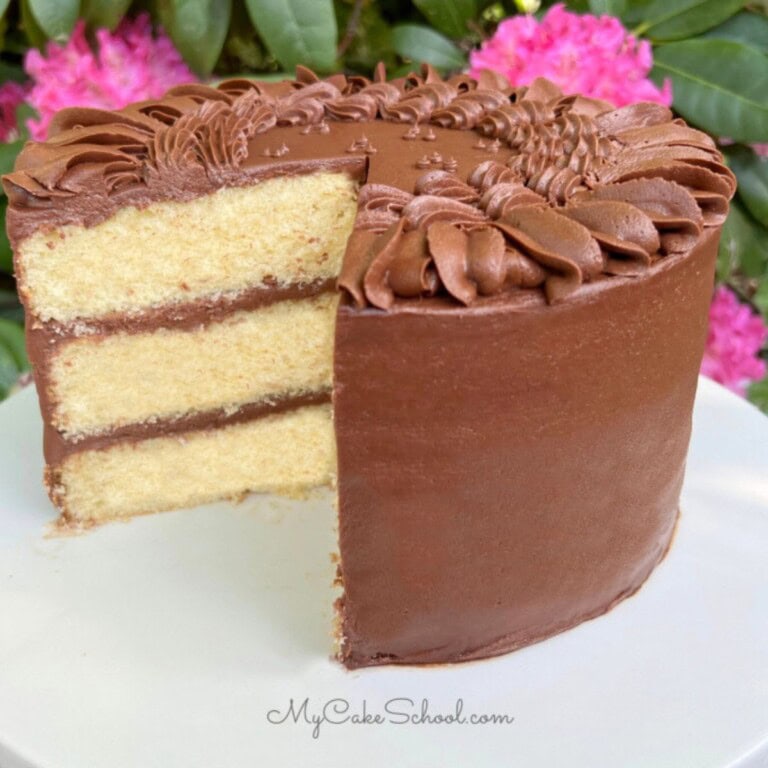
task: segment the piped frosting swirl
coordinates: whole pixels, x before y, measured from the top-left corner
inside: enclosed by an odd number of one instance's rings
[[[500,141],[514,151],[504,164],[489,159],[477,165],[466,180],[447,172],[429,171],[417,180],[412,199],[402,197],[374,222],[364,212],[358,220],[358,228],[368,230],[370,236],[354,238],[340,284],[358,305],[389,309],[398,298],[427,297],[444,291],[463,305],[510,290],[542,287],[549,303],[562,302],[582,286],[603,276],[638,276],[666,255],[686,252],[695,245],[705,228],[723,224],[736,183],[711,138],[673,118],[669,109],[652,104],[637,104],[617,110],[602,102],[563,95],[550,83],[538,80],[530,89],[520,89],[473,124],[483,136]],[[366,197],[366,208],[382,211],[392,192],[379,187]],[[408,258],[394,258],[402,251]]]

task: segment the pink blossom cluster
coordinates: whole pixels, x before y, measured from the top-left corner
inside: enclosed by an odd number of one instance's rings
[[[768,328],[762,318],[741,302],[731,290],[723,285],[716,289],[709,313],[709,327],[704,358],[701,370],[702,374],[722,384],[739,395],[744,396],[749,383],[762,379],[766,374],[766,362],[758,358],[758,354],[768,338]]]
[[[115,110],[135,101],[158,98],[170,87],[196,79],[168,37],[161,31],[154,35],[148,14],[144,13],[133,19],[125,18],[113,33],[106,29],[96,31],[96,52],[86,39],[84,22],[79,20],[66,44],[49,43],[44,54],[33,48],[27,52],[24,64],[26,72],[34,80],[27,99],[39,114],[39,120],[29,120],[28,125],[32,138],[43,141],[52,117],[60,109],[71,106],[85,106]]]
[[[670,105],[672,100],[671,86],[668,80],[660,90],[648,77],[652,64],[652,53],[649,41],[639,41],[626,30],[617,18],[610,16],[583,15],[570,12],[560,3],[553,6],[539,22],[533,16],[517,15],[501,22],[493,36],[470,54],[470,75],[477,76],[484,68],[505,75],[513,86],[527,85],[537,77],[545,77],[556,83],[567,93],[578,93],[608,101],[618,107],[639,101],[650,101]]]
[[[17,126],[16,109],[24,100],[26,95],[26,91],[24,87],[12,81],[4,82],[0,87],[0,142],[8,142],[17,138]]]

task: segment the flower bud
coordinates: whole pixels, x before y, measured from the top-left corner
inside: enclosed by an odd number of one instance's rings
[[[519,12],[526,13],[534,13],[539,10],[541,4],[541,0],[515,0],[515,4]]]

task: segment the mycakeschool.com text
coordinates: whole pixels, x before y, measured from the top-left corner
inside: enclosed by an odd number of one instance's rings
[[[266,714],[267,723],[278,726],[301,725],[308,727],[313,739],[318,739],[326,726],[428,726],[443,727],[466,726],[497,726],[508,727],[513,724],[515,718],[507,713],[495,713],[472,711],[462,698],[458,698],[449,706],[434,707],[427,698],[417,700],[407,697],[395,697],[376,704],[364,699],[356,703],[345,698],[333,698],[316,702],[307,697],[303,699],[291,698],[285,705],[269,709]]]

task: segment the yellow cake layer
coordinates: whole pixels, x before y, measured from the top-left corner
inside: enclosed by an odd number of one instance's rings
[[[124,425],[177,417],[190,413],[223,408],[235,412],[239,406],[276,397],[317,391],[331,387],[333,366],[333,338],[338,295],[333,291],[309,299],[284,301],[253,311],[238,311],[220,321],[192,330],[160,329],[147,333],[76,337],[62,344],[50,365],[50,396],[54,404],[53,425],[68,438],[101,432]]]
[[[53,476],[53,496],[69,519],[88,522],[192,506],[220,499],[235,497],[250,491],[277,491],[287,493],[334,482],[336,467],[336,451],[330,404],[301,408],[281,414],[218,429],[150,439],[135,443],[122,443],[104,450],[83,451],[69,456]]]
[[[246,188],[228,188],[188,202],[159,202],[142,209],[126,206],[109,219],[91,228],[67,226],[53,232],[37,232],[22,242],[18,249],[20,288],[34,317],[44,321],[72,322],[79,318],[95,318],[240,291],[274,278],[281,285],[337,276],[356,212],[357,185],[346,174],[319,173],[304,176],[269,179]]]

